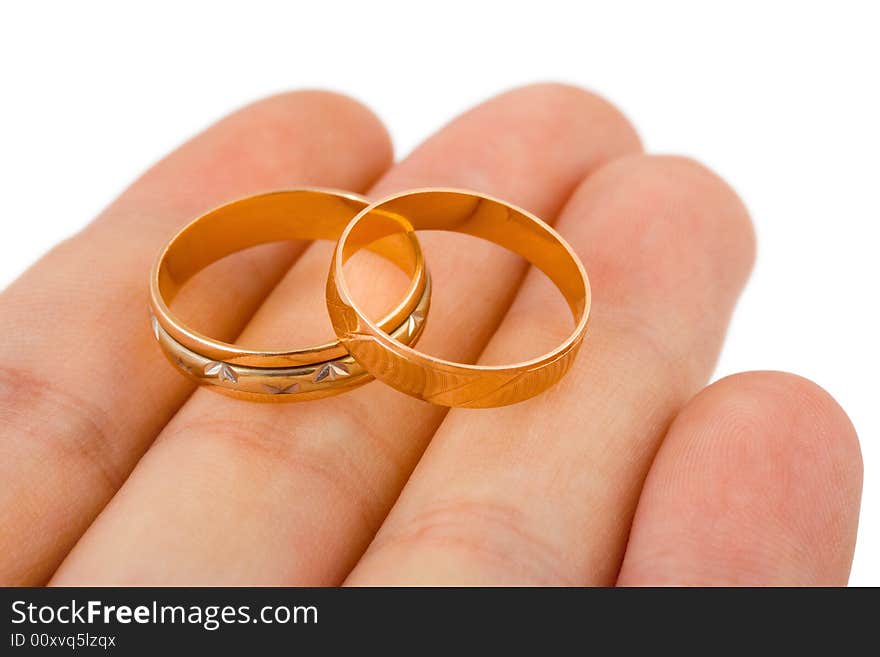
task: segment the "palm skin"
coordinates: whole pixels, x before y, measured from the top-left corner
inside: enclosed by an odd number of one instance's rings
[[[862,469],[857,437],[843,410],[817,385],[789,373],[755,372],[728,377],[704,389],[755,254],[749,216],[733,191],[707,168],[685,158],[644,155],[634,129],[615,108],[591,93],[564,85],[540,84],[513,90],[464,113],[395,165],[387,133],[370,112],[350,99],[324,92],[293,92],[257,102],[216,124],[153,167],[88,227],[47,255],[0,295],[0,327],[8,338],[0,348],[0,506],[5,520],[0,542],[0,582],[7,584],[349,584],[784,585],[845,584],[857,528]],[[377,197],[406,188],[432,186],[471,188],[507,199],[552,222],[581,256],[591,277],[594,299],[590,334],[570,375],[544,395],[511,407],[474,411],[430,407],[375,382],[341,397],[293,405],[248,404],[193,387],[166,364],[151,338],[146,312],[147,274],[157,251],[178,226],[215,205],[250,193],[304,185],[343,188]],[[538,353],[566,335],[565,309],[547,281],[498,247],[446,234],[427,234],[422,241],[435,283],[431,317],[420,349],[458,361],[503,362]],[[331,244],[270,245],[226,259],[189,285],[179,302],[204,330],[219,338],[269,347],[314,342],[329,335],[322,295]],[[364,295],[394,287],[387,272],[370,272]]]

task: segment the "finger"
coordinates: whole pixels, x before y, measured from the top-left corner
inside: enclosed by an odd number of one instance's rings
[[[375,383],[343,396],[292,406],[235,404],[206,392],[194,395],[58,573],[54,582],[339,584],[365,548],[445,412]],[[590,93],[557,85],[541,85],[516,90],[487,102],[454,121],[388,174],[373,192],[378,196],[403,187],[435,185],[474,187],[517,201],[545,216],[552,216],[579,178],[603,161],[639,147],[635,134],[618,112]],[[428,233],[422,241],[435,283],[430,322],[421,344],[428,351],[462,359],[475,358],[499,321],[525,269],[516,257],[476,240]],[[300,339],[311,328],[332,332],[322,304],[330,250],[310,248],[247,331],[247,339]],[[303,289],[314,289],[312,302],[303,296]],[[152,557],[161,553],[169,556],[159,563]],[[185,482],[169,488],[168,481]]]
[[[567,377],[546,393],[521,404],[474,413],[460,408],[449,413],[367,554],[349,579],[352,584],[390,583],[499,584],[613,584],[641,483],[664,428],[677,409],[709,375],[734,303],[752,261],[752,234],[744,208],[728,187],[701,166],[682,158],[634,156],[607,165],[582,185],[564,209],[557,227],[582,257],[592,282],[591,325],[582,351]],[[482,357],[485,362],[511,362],[546,351],[562,341],[571,330],[564,304],[544,275],[533,271]]]
[[[855,543],[862,478],[862,465],[856,432],[843,410],[823,389],[800,377],[778,372],[753,372],[729,377],[710,386],[691,401],[673,423],[651,468],[639,502],[618,583],[622,585],[779,586],[839,586],[847,583]]]
[[[169,369],[152,339],[147,318],[147,283],[150,264],[163,243],[187,220],[219,203],[257,190],[302,184],[363,188],[381,173],[391,156],[385,131],[368,111],[350,100],[327,93],[305,92],[275,97],[250,106],[215,125],[150,170],[80,234],[56,247],[0,296],[0,329],[6,337],[0,347],[0,507],[5,530],[0,535],[0,583],[33,584],[45,581],[126,476],[151,441],[191,391],[191,386]],[[212,270],[210,280],[193,281],[191,312],[199,319],[198,327],[222,338],[233,338],[298,252],[295,248],[270,247],[220,263]]]

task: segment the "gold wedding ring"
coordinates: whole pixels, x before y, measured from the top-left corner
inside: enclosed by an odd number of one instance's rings
[[[352,357],[338,341],[297,349],[281,351],[258,351],[213,339],[185,326],[170,309],[171,303],[182,286],[196,273],[215,261],[233,253],[263,243],[294,239],[335,240],[353,217],[369,205],[366,199],[350,193],[317,189],[298,189],[251,196],[217,208],[196,219],[175,235],[162,251],[151,272],[151,321],[154,334],[168,360],[180,371],[195,381],[235,397],[257,401],[297,401],[333,395],[370,381],[372,377]],[[402,344],[414,344],[422,332],[430,301],[430,282],[416,236],[398,231],[365,245],[396,265],[412,278],[402,301],[374,325],[379,332],[387,332]]]
[[[492,407],[516,403],[538,394],[558,382],[571,366],[587,330],[591,298],[589,283],[583,266],[571,247],[549,226],[533,215],[508,203],[478,193],[455,190],[426,189],[398,194],[363,209],[344,230],[337,243],[327,285],[328,310],[337,336],[350,353],[374,377],[402,392],[438,405],[457,407]],[[377,240],[397,234],[412,235],[415,230],[441,230],[458,232],[486,239],[519,254],[544,272],[561,291],[574,317],[575,329],[563,343],[543,356],[511,365],[483,366],[455,363],[420,353],[366,317],[351,297],[343,272],[344,264],[353,254]]]

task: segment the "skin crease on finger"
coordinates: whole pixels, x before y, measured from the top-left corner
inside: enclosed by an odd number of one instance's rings
[[[862,463],[856,433],[845,413],[827,392],[808,380],[781,372],[754,372],[730,376],[710,386],[689,403],[671,427],[650,471],[639,503],[618,585],[764,585],[844,585],[847,581],[855,543],[862,478]]]
[[[447,410],[414,400],[376,382],[340,397],[300,404],[272,406],[236,403],[207,391],[198,391],[176,417],[55,576],[53,583],[195,583],[338,584],[345,578],[373,536]],[[389,172],[372,193],[377,196],[414,186],[438,185],[472,187],[507,199],[551,220],[578,181],[605,162],[640,149],[637,136],[619,112],[589,92],[559,85],[536,85],[503,93],[456,119]],[[428,233],[423,240],[435,285],[428,331],[419,346],[429,352],[461,360],[475,360],[503,315],[526,269],[520,258],[480,241],[462,236]],[[242,339],[248,344],[271,344],[330,329],[321,305],[329,258],[326,247],[316,244],[303,256],[254,319]],[[318,296],[310,300],[305,290],[314,290]]]
[[[150,169],[82,232],[57,246],[0,295],[0,331],[5,335],[0,350],[0,492],[3,527],[0,538],[0,584],[43,584],[125,479],[153,439],[192,391],[192,385],[167,366],[148,329],[148,273],[159,248],[176,230],[198,214],[233,198],[268,189],[306,184],[364,189],[382,173],[391,160],[390,142],[383,127],[370,112],[349,98],[326,92],[308,91],[274,96],[244,108],[206,130]],[[208,285],[194,280],[190,291],[201,328],[220,338],[233,339],[301,249],[301,245],[271,245],[218,262]]]

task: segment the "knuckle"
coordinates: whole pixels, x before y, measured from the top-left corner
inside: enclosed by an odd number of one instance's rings
[[[11,441],[26,440],[29,448],[35,449],[46,462],[61,461],[65,469],[84,464],[96,472],[109,490],[116,490],[124,479],[126,474],[116,458],[117,454],[112,437],[117,434],[109,416],[95,404],[69,392],[49,380],[17,368],[0,368],[0,426],[5,434],[3,439]]]
[[[279,421],[277,414],[285,409],[259,408],[245,417],[224,414],[220,416],[208,410],[190,410],[184,419],[169,426],[159,439],[164,442],[191,441],[203,445],[209,439],[215,456],[221,462],[245,463],[279,482],[307,482],[316,497],[321,497],[336,508],[348,508],[368,528],[375,530],[385,513],[384,496],[364,463],[362,456],[363,441],[371,439],[371,435],[366,435],[355,418],[343,412],[318,422],[304,420],[295,424]]]

